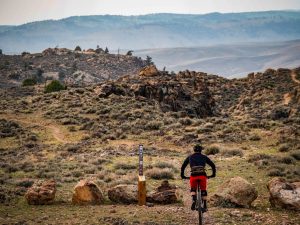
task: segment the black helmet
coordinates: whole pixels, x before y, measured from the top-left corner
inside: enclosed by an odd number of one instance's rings
[[[194,147],[194,152],[200,152],[204,149],[201,144],[196,144]]]

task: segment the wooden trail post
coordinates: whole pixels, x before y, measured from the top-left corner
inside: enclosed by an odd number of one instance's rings
[[[139,172],[138,189],[138,205],[143,206],[141,205],[146,205],[146,183],[145,176],[143,174],[143,145],[139,145]]]

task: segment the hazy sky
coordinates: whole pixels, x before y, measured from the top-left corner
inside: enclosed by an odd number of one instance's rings
[[[97,15],[106,14],[129,15],[138,15],[143,14],[164,12],[175,13],[187,13],[200,14],[212,12],[236,12],[255,11],[278,10],[289,9],[300,10],[300,0],[0,0],[0,24],[3,25],[21,24],[34,21],[49,19],[58,19],[76,15]]]

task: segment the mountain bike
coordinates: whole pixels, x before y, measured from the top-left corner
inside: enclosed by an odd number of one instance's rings
[[[197,180],[196,198],[196,206],[195,208],[198,213],[198,217],[199,225],[203,225],[204,223],[204,217],[203,215],[204,211],[204,207],[201,194],[200,181],[201,180]],[[187,179],[191,179],[188,177],[184,178]]]

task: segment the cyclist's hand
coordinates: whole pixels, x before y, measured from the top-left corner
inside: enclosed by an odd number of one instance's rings
[[[185,176],[184,176],[180,177],[185,180],[190,178]]]
[[[214,176],[216,175],[212,175],[207,177],[208,179],[216,177]]]

